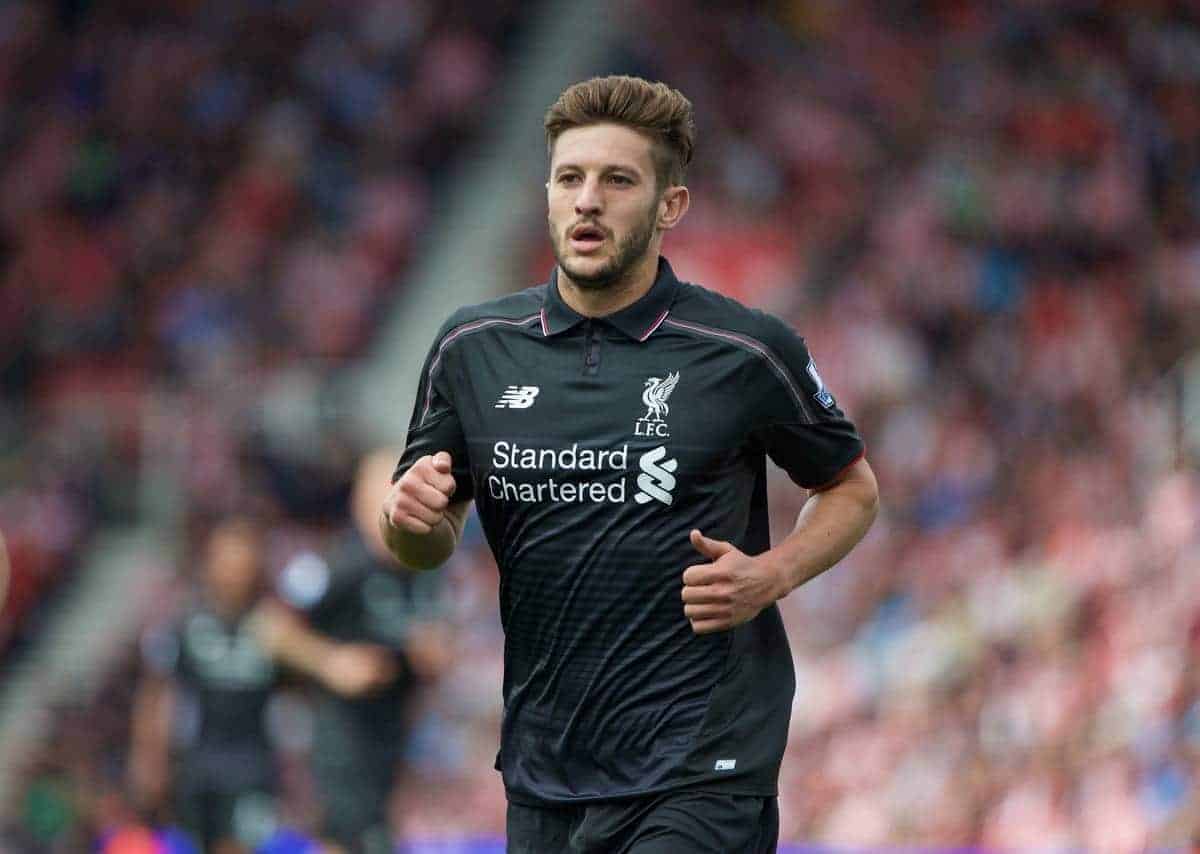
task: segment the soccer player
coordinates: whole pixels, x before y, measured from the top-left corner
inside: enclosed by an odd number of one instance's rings
[[[263,608],[263,639],[275,658],[313,678],[323,688],[317,701],[311,762],[322,809],[320,836],[351,854],[390,854],[393,847],[387,821],[387,805],[409,721],[410,702],[419,681],[436,676],[448,657],[440,624],[432,619],[437,594],[434,576],[397,572],[379,533],[378,508],[385,495],[395,455],[384,451],[365,456],[356,474],[351,504],[352,523],[325,556],[306,551],[291,560],[280,574],[278,589],[282,604]]]
[[[669,86],[626,76],[587,80],[565,90],[544,117],[551,164],[547,189],[549,233],[558,262],[547,283],[454,313],[439,331],[424,365],[408,436],[379,522],[392,552],[410,568],[434,568],[450,555],[461,535],[468,504],[473,499],[500,571],[500,607],[505,633],[504,713],[498,762],[509,801],[507,827],[509,852],[773,852],[778,837],[777,783],[796,683],[777,601],[839,561],[864,535],[877,513],[877,486],[855,429],[824,385],[803,340],[780,320],[678,278],[660,252],[663,236],[683,219],[691,200],[683,179],[693,148],[692,104]],[[765,468],[768,456],[810,493],[791,533],[772,548],[769,543]]]
[[[143,640],[144,675],[135,695],[130,758],[131,784],[142,807],[158,810],[172,793],[175,818],[205,853],[234,854],[251,850],[274,834],[277,820],[275,755],[268,732],[268,703],[277,683],[277,672],[254,627],[255,609],[263,593],[263,553],[260,532],[251,522],[237,517],[217,524],[207,536],[201,560],[200,590],[180,618],[167,627],[149,630]]]

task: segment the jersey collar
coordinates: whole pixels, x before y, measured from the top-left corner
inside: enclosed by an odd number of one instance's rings
[[[658,269],[655,281],[650,290],[634,303],[619,311],[599,319],[637,341],[645,341],[661,325],[674,301],[679,284],[667,259],[661,255],[658,260]],[[557,286],[558,267],[554,267],[549,280],[541,314],[541,331],[544,336],[552,336],[566,331],[587,319],[568,306],[562,299]]]

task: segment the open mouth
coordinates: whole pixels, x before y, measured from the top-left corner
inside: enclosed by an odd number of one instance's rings
[[[593,225],[578,225],[569,232],[569,240],[572,247],[576,252],[585,254],[596,250],[602,245],[605,239],[605,233],[600,227]]]

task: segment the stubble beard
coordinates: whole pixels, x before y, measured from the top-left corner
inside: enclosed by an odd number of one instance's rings
[[[559,267],[577,287],[587,290],[598,291],[608,289],[622,282],[645,256],[654,237],[656,205],[649,211],[646,219],[621,240],[609,262],[593,273],[584,273],[573,270],[565,256],[568,237],[556,231],[552,223],[550,227],[552,247]]]

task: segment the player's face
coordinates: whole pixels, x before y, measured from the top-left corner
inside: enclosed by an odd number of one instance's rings
[[[251,605],[258,591],[260,575],[261,555],[257,538],[238,530],[218,529],[210,536],[205,553],[206,580],[210,594],[222,607],[232,611],[239,611]]]
[[[657,231],[661,195],[657,189],[650,140],[633,129],[613,124],[599,124],[565,130],[555,142],[548,185],[548,213],[549,231],[556,259],[561,269],[580,287],[595,289],[607,288],[621,281],[646,254]]]

